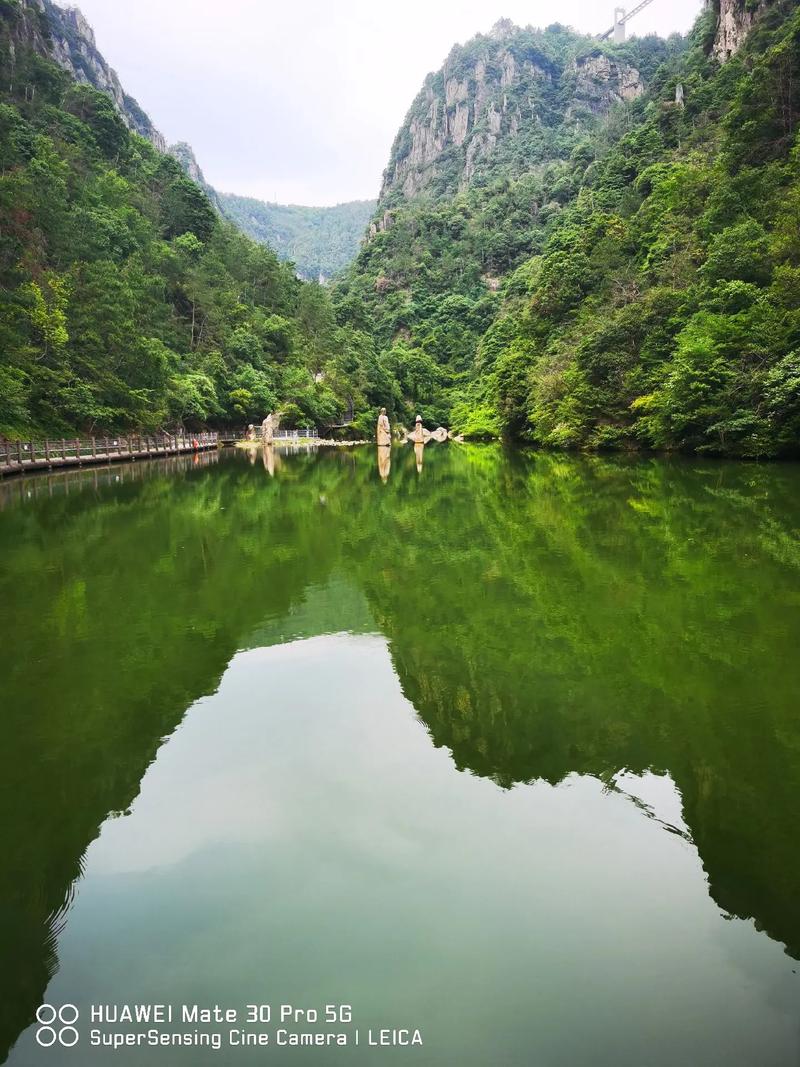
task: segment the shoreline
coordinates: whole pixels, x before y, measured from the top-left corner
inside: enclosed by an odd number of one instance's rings
[[[284,447],[350,447],[367,445],[372,443],[366,440],[340,441],[332,439],[301,437],[297,438],[282,438],[273,441],[269,447],[277,448]],[[263,441],[259,439],[252,441],[244,440],[234,442],[234,448],[250,451],[261,449],[264,445]]]

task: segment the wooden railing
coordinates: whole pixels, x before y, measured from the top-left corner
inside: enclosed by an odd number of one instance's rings
[[[219,454],[217,449],[207,449],[196,452],[175,453],[159,457],[158,461],[139,461],[119,464],[99,462],[43,470],[25,471],[17,477],[0,478],[0,512],[9,506],[80,492],[88,488],[97,491],[112,486],[117,487],[146,479],[173,475],[191,469],[209,466],[218,462]]]
[[[188,452],[206,450],[217,447],[219,438],[217,433],[207,433],[170,435],[166,434],[151,435],[129,434],[78,439],[69,439],[14,441],[0,440],[0,476],[19,472],[85,464],[114,462],[139,458],[173,455]]]

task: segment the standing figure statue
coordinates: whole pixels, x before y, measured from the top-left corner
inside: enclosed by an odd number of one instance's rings
[[[262,424],[262,443],[265,445],[272,445],[274,436],[273,418],[273,414],[270,412],[264,420]]]
[[[391,429],[389,420],[386,411],[385,407],[381,409],[377,425],[377,444],[382,447],[391,446]]]
[[[256,432],[254,424],[249,424],[247,432],[247,441],[256,441]]]
[[[423,427],[422,418],[419,414],[416,418],[415,427],[411,434],[407,436],[408,440],[416,444],[426,444],[432,435]]]

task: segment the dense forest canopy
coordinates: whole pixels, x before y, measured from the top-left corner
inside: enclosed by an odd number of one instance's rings
[[[280,258],[292,262],[303,278],[324,282],[328,281],[351,264],[357,253],[375,207],[376,201],[355,201],[328,207],[312,207],[271,203],[227,193],[217,193],[224,214],[250,237],[275,249]]]

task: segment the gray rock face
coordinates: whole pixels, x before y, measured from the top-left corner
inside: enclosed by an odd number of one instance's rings
[[[617,61],[602,52],[574,60],[568,69],[568,74],[575,79],[574,101],[567,111],[568,117],[582,108],[587,109],[596,115],[603,115],[616,104],[637,99],[645,92],[645,86],[639,71],[630,65]]]
[[[768,0],[762,0],[754,5],[743,0],[717,0],[718,14],[717,28],[712,52],[718,60],[723,63],[739,50],[756,21],[768,5]]]
[[[498,149],[504,148],[508,142],[534,132],[551,117],[555,107],[564,119],[603,115],[617,103],[634,99],[646,90],[639,70],[598,50],[559,68],[536,47],[534,31],[522,30],[503,19],[487,34],[451,51],[441,71],[428,76],[397,137],[383,182],[381,200],[398,191],[408,198],[427,191],[441,191],[442,182],[449,181],[451,195],[466,186]]]
[[[125,92],[117,75],[98,50],[93,30],[78,8],[61,8],[51,0],[21,0],[23,23],[29,35],[28,42],[41,54],[55,61],[79,83],[89,85],[111,97],[121,117],[129,129],[146,138],[161,152],[167,152],[166,140],[135,100]],[[45,15],[50,29],[49,41],[42,35],[39,20],[28,16],[40,12]]]

